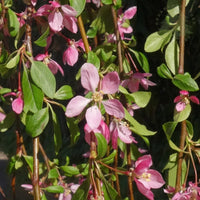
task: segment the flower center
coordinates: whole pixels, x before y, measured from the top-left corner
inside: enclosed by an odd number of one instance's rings
[[[149,173],[144,172],[141,176],[143,178],[147,181],[150,181],[151,174]]]
[[[100,90],[100,92],[94,92],[92,96],[92,99],[96,102],[101,102],[103,99],[103,94]]]

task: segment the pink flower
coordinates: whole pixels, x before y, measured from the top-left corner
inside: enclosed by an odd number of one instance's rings
[[[127,109],[131,116],[134,116],[134,110],[140,109],[140,108],[137,104],[133,104],[131,105],[127,105],[128,108]]]
[[[55,61],[50,58],[51,57],[48,53],[47,51],[45,54],[38,54],[35,58],[35,60],[39,61],[43,61],[49,68],[53,74],[56,74],[58,71],[59,70],[64,77],[64,72],[61,66]]]
[[[6,116],[4,113],[0,112],[0,122],[5,121],[3,120],[7,117]]]
[[[128,87],[131,92],[135,92],[139,90],[139,85],[141,84],[144,89],[147,90],[148,88],[148,86],[155,86],[156,84],[152,82],[145,78],[145,77],[149,77],[152,75],[149,73],[145,73],[135,72],[137,73],[133,73],[129,79],[123,81],[122,84],[123,87]]]
[[[132,33],[133,31],[132,27],[130,26],[129,19],[132,19],[136,13],[137,9],[137,7],[133,6],[135,7],[131,7],[124,12],[123,14],[122,9],[121,7],[118,11],[118,29],[122,40],[126,38],[124,38],[124,33]]]
[[[85,115],[87,123],[90,127],[92,130],[99,127],[100,124],[102,119],[101,111],[98,109],[102,102],[107,113],[116,117],[121,119],[124,118],[124,110],[122,105],[119,101],[115,99],[103,100],[103,95],[106,94],[112,94],[117,93],[120,82],[119,76],[118,76],[117,72],[111,72],[104,76],[102,80],[100,80],[97,68],[92,64],[90,63],[85,63],[81,68],[81,83],[84,88],[88,91],[91,91],[93,94],[91,99],[80,96],[79,95],[71,99],[68,105],[67,104],[65,115],[68,117],[74,117],[79,115],[89,103],[93,102],[95,104],[94,105],[88,108]],[[97,87],[98,89],[96,92]],[[99,88],[98,87],[99,84]]]
[[[57,200],[71,200],[72,198],[72,197],[71,193],[75,193],[79,186],[80,186],[79,184],[69,183],[71,184],[61,183],[63,184],[59,184],[64,188],[64,193],[62,193],[59,195],[59,199]]]
[[[176,103],[176,107],[175,105],[177,111],[180,112],[184,110],[186,106],[186,105],[190,103],[190,99],[193,103],[199,104],[200,103],[198,98],[195,96],[189,96],[189,92],[184,90],[180,91],[180,93],[179,91],[180,95],[176,97],[175,96],[174,103]]]
[[[108,144],[110,140],[110,134],[109,129],[106,123],[102,120],[101,121],[100,126],[92,130],[89,125],[87,124],[85,124],[84,128],[85,134],[85,138],[86,142],[90,145],[91,133],[93,131],[95,133],[101,133],[105,138]]]
[[[97,8],[100,7],[101,3],[101,0],[92,0],[92,1],[96,6]],[[91,3],[91,0],[86,0],[87,3]]]
[[[85,48],[82,40],[83,39],[79,40],[76,43],[74,40],[70,40],[69,44],[70,44],[68,48],[67,49],[63,54],[63,62],[66,66],[66,63],[71,66],[72,66],[77,62],[78,58],[78,47],[81,47],[85,52]]]
[[[119,136],[119,139],[123,142],[128,144],[133,143],[131,142],[137,143],[137,142],[133,136],[130,135],[132,134],[126,123],[118,119],[113,119],[115,120],[111,121],[109,128],[111,135],[112,141],[112,145],[115,150],[117,147],[117,141]]]
[[[75,9],[68,5],[60,5],[58,2],[54,1],[49,1],[50,5],[44,5],[37,10],[36,16],[42,16],[47,15],[50,28],[54,31],[57,32],[61,31],[63,27],[67,28],[69,30],[74,33],[77,33],[78,30],[76,22],[78,22],[77,21],[76,17],[77,13]]]
[[[17,114],[21,114],[21,113],[23,109],[24,103],[22,97],[22,92],[20,91],[16,92],[18,93],[11,92],[4,95],[4,97],[10,96],[14,96],[17,97],[17,98],[13,100],[12,105],[12,110]]]
[[[155,170],[149,169],[152,165],[152,160],[151,155],[145,155],[141,157],[135,162],[135,167],[133,172],[134,176],[134,180],[136,184],[139,191],[146,197],[150,200],[154,200],[154,196],[152,192],[151,191],[152,188],[155,189],[159,188],[163,186],[165,182],[162,177],[160,173]]]

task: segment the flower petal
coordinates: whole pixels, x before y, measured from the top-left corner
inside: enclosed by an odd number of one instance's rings
[[[51,59],[48,61],[50,61],[48,65],[48,66],[52,72],[53,74],[57,73],[57,70],[59,70],[64,77],[64,72],[61,66],[55,61]]]
[[[6,115],[4,113],[0,112],[0,122],[2,122],[6,117]]]
[[[135,173],[138,175],[140,175],[149,169],[152,165],[153,164],[152,161],[151,155],[145,155],[140,157],[139,157],[135,163]]]
[[[95,92],[96,89],[98,85],[99,81],[99,76],[97,68],[92,64],[90,63],[85,63],[81,68],[81,83],[84,88],[89,91]]]
[[[119,77],[117,72],[111,72],[109,73],[105,76],[104,77],[102,81],[101,90],[106,94],[113,94],[117,92],[119,87],[120,81]]]
[[[180,102],[177,103],[176,106],[175,106],[177,111],[180,112],[184,110],[186,106],[185,102],[180,101]]]
[[[122,105],[118,100],[114,99],[109,99],[111,100],[103,101],[102,102],[103,104],[107,113],[110,115],[116,116],[115,117],[120,119],[124,118],[125,115],[123,106]]]
[[[199,99],[195,96],[190,96],[189,98],[193,103],[200,104]]]
[[[55,9],[52,13],[51,12],[48,18],[49,25],[53,31],[58,32],[62,30],[63,26],[63,17],[61,13],[56,11]]]
[[[65,15],[64,14],[63,24],[65,27],[66,28],[73,33],[77,33],[78,29],[77,24],[76,25],[77,19],[74,17],[69,17]]]
[[[62,5],[61,8],[64,14],[68,16],[69,17],[75,17],[77,15],[77,11],[72,7],[68,5]]]
[[[118,140],[117,142],[118,137],[118,133],[116,125],[116,122],[112,121],[110,124],[109,128],[111,133],[112,143],[112,145],[113,149],[117,149],[118,143],[117,145]]]
[[[73,46],[69,46],[65,52],[63,54],[63,63],[66,64],[66,63],[71,66],[74,66],[75,62],[76,63],[78,59],[78,53],[77,49]]]
[[[87,122],[90,128],[93,130],[99,127],[100,123],[101,123],[102,117],[101,113],[98,107],[96,105],[94,106],[93,106],[87,109],[85,116]]]
[[[124,12],[124,14],[123,18],[126,19],[132,19],[136,13],[137,9],[137,8],[138,7],[134,6],[132,7],[131,7]]]
[[[160,173],[158,171],[151,169],[149,169],[147,173],[148,173],[152,176],[150,176],[150,181],[148,182],[151,188],[157,189],[158,188],[162,187],[165,183],[165,182],[162,177]]]
[[[67,117],[71,117],[78,116],[83,110],[87,105],[90,101],[91,103],[91,99],[88,99],[84,97],[80,96],[75,96],[77,97],[72,98],[68,104],[66,108],[66,110],[65,114]]]
[[[12,108],[15,113],[20,114],[22,112],[24,103],[21,97],[19,97],[15,99],[12,103]]]

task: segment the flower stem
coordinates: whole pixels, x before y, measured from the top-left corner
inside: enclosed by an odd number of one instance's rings
[[[87,53],[90,51],[89,45],[87,37],[84,26],[81,16],[79,15],[77,19],[79,28],[84,45],[86,54]]]
[[[114,165],[115,171],[114,169],[116,180],[116,189],[120,197],[121,195],[120,186],[118,172],[117,174],[118,160],[118,147],[116,150],[117,152],[114,158]]]
[[[34,139],[33,137],[33,186],[34,196],[34,200],[40,200],[40,193],[39,178],[39,163],[38,159],[39,145],[39,137],[35,137]]]
[[[179,74],[183,74],[184,72],[184,54],[185,48],[184,50],[185,44],[184,46],[185,38],[185,10],[186,0],[182,0],[181,3],[180,23],[180,46],[179,63],[179,67],[178,72]],[[181,182],[182,167],[183,157],[183,150],[185,145],[185,141],[187,133],[186,121],[182,121],[184,122],[181,122],[181,131],[180,140],[180,144],[179,148],[182,150],[178,153],[178,159],[177,174],[176,181],[175,192],[177,192],[180,190]]]

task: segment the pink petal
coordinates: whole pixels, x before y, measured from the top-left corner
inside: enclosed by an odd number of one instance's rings
[[[75,17],[77,15],[77,11],[72,7],[68,5],[62,5],[61,8],[64,14],[69,17]]]
[[[76,63],[78,59],[78,53],[77,49],[73,46],[69,46],[65,52],[63,54],[63,63],[66,64],[66,63],[71,66],[74,66],[75,62]]]
[[[49,1],[50,4],[51,2],[52,7],[57,8],[59,8],[61,6],[58,2],[54,1]]]
[[[135,163],[135,173],[138,175],[140,175],[149,169],[152,165],[153,164],[152,161],[151,155],[143,155],[145,156],[141,156],[140,159],[139,157]]]
[[[120,81],[119,77],[117,72],[111,72],[109,73],[105,76],[104,77],[102,81],[101,90],[106,94],[113,94],[117,92],[119,87]]]
[[[90,63],[85,63],[81,68],[81,83],[84,88],[89,91],[95,92],[96,89],[98,85],[99,81],[99,76],[97,68],[92,64]]]
[[[135,178],[135,180],[134,178],[137,187],[140,192],[141,193],[150,200],[154,200],[154,196],[152,192],[148,189],[145,187],[144,186],[142,183]]]
[[[63,76],[64,76],[64,72],[61,66],[55,61],[51,59],[48,61],[50,61],[48,65],[48,66],[54,75],[55,74],[56,74],[58,70],[60,71]]]
[[[156,189],[162,187],[165,183],[165,182],[162,177],[160,173],[158,171],[151,169],[149,169],[147,173],[151,174],[150,179],[151,180],[147,183],[149,184],[151,188]]]
[[[49,15],[50,11],[54,10],[52,9],[54,8],[50,5],[45,5],[41,6],[38,10],[37,9],[36,16],[40,16]]]
[[[56,11],[55,9],[51,14],[50,12],[48,19],[49,25],[53,31],[58,32],[62,30],[63,26],[63,17],[61,13]]]
[[[67,117],[71,117],[78,116],[91,101],[91,99],[88,99],[84,97],[80,96],[75,96],[77,97],[72,98],[68,104],[66,108],[66,110],[65,114]]]
[[[90,128],[93,130],[99,127],[100,123],[101,123],[102,117],[101,113],[98,107],[97,106],[93,106],[89,108],[88,108],[85,115],[86,120]]]
[[[139,90],[139,80],[135,79],[131,79],[128,84],[128,88],[130,91],[131,92],[135,92]]]
[[[184,110],[186,105],[185,102],[181,102],[180,100],[180,102],[175,105],[177,106],[175,106],[177,111],[180,112]]]
[[[199,99],[195,96],[190,96],[189,98],[193,103],[200,104]]]
[[[0,122],[2,122],[6,117],[6,115],[4,113],[0,112]]]
[[[111,100],[103,101],[102,102],[103,104],[107,113],[110,115],[115,116],[115,117],[120,119],[124,118],[125,115],[123,106],[122,105],[118,100],[114,99],[109,99]]]
[[[85,47],[82,39],[79,40],[75,42],[76,47],[81,47],[85,52]]]
[[[22,187],[26,190],[28,191],[32,191],[33,190],[33,186],[30,184],[22,184],[21,187]]]
[[[35,6],[37,2],[37,0],[31,0],[32,5]]]
[[[39,61],[43,61],[47,56],[46,54],[37,54],[39,55],[35,56],[35,60]]]
[[[98,130],[101,132],[99,133],[103,133],[102,134],[105,138],[108,144],[110,140],[110,134],[109,129],[106,123],[102,120],[101,119],[100,127],[99,125]]]
[[[64,14],[63,24],[65,27],[66,28],[73,33],[77,33],[78,29],[77,24],[76,25],[77,19],[74,17],[69,17],[65,15]]]
[[[117,149],[118,143],[117,145],[118,140],[117,142],[118,137],[118,133],[116,125],[116,122],[112,121],[110,124],[109,128],[112,135],[111,137],[112,139],[112,145],[113,149]]]
[[[24,103],[22,99],[20,98],[22,97],[19,97],[15,99],[12,103],[12,108],[15,113],[20,114],[22,112]]]
[[[118,127],[118,136],[121,140],[122,141],[127,144],[129,144],[133,142],[134,140],[135,139],[131,136],[131,132],[126,126],[120,125]]]
[[[186,96],[189,95],[189,92],[185,90],[181,90],[179,93],[182,95]]]
[[[137,9],[137,7],[135,6],[133,7],[131,7],[124,12],[124,14],[123,18],[126,19],[132,19],[136,13]]]
[[[180,102],[178,101],[181,101],[182,98],[180,97],[182,96],[177,96],[176,98],[175,96],[174,103]]]
[[[147,79],[144,78],[140,80],[142,81],[140,82],[144,89],[147,90],[148,88],[148,86],[155,86],[156,84],[151,81],[150,81]]]

